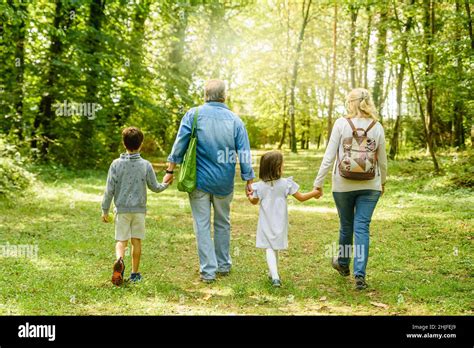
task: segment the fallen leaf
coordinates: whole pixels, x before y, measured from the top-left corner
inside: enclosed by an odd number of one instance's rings
[[[327,299],[327,297],[325,296],[322,297],[318,300],[322,301],[326,301]]]
[[[377,302],[370,302],[373,306],[381,308],[387,309],[390,307],[386,304]]]
[[[208,293],[210,294],[205,295],[203,298],[203,300],[208,301],[212,296],[212,294]]]

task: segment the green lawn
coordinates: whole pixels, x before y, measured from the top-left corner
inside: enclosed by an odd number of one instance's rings
[[[67,171],[63,169],[36,167],[37,181],[32,190],[14,201],[0,201],[0,244],[38,244],[38,258],[1,258],[0,297],[0,314],[120,315],[145,314],[155,315],[166,314],[325,314],[425,315],[451,314],[472,315],[474,294],[473,277],[474,196],[472,190],[453,187],[454,175],[435,176],[431,172],[431,164],[426,156],[418,154],[419,160],[403,159],[389,164],[389,176],[386,195],[381,199],[373,219],[367,281],[370,289],[362,292],[356,291],[350,279],[340,277],[330,266],[330,260],[325,254],[327,247],[338,240],[338,219],[330,191],[330,178],[326,179],[325,195],[319,200],[300,203],[290,197],[290,225],[289,250],[281,254],[280,271],[284,287],[275,290],[267,283],[264,251],[255,248],[255,237],[258,209],[248,203],[244,194],[244,185],[238,177],[232,209],[232,253],[234,265],[231,275],[209,286],[199,282],[198,262],[190,209],[186,194],[177,191],[175,185],[161,194],[149,193],[149,212],[147,218],[147,238],[144,242],[141,270],[145,280],[139,284],[116,288],[110,283],[111,269],[114,258],[113,224],[103,224],[100,220],[100,203],[107,171]],[[304,192],[309,190],[322,157],[322,152],[310,151],[293,155],[285,153],[285,176],[294,176]],[[473,167],[468,153],[458,158],[447,154],[439,158],[448,172],[456,169],[459,163]],[[163,158],[154,162],[158,171],[164,167]],[[130,269],[130,256],[126,258],[127,274]]]

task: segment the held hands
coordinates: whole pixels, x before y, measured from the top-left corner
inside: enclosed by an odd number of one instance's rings
[[[318,199],[323,196],[323,189],[320,187],[314,187],[313,190],[314,194],[314,198],[317,199]]]
[[[174,175],[172,174],[165,174],[165,176],[163,178],[163,182],[161,183],[166,184],[167,184],[171,185],[174,179]]]
[[[176,163],[169,162],[166,169],[166,173],[164,177],[163,178],[163,182],[161,183],[170,185],[173,183],[174,177],[174,170],[176,166]]]
[[[247,180],[246,189],[246,195],[248,198],[252,198],[251,197],[253,193],[252,185],[253,181],[254,180]]]
[[[109,214],[104,214],[103,212],[102,216],[102,220],[104,223],[108,223],[110,221],[109,216]]]

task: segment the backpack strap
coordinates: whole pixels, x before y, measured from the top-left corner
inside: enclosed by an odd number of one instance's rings
[[[359,130],[364,132],[364,136],[367,136],[368,131],[374,127],[376,125],[377,121],[375,120],[372,121],[370,125],[369,125],[367,129],[360,128],[356,128],[351,119],[350,118],[346,118],[346,119],[350,125],[353,132],[353,135],[357,135],[357,131],[359,131]]]
[[[368,131],[374,127],[376,125],[377,121],[375,120],[374,119],[365,131],[365,136],[367,136]]]
[[[356,128],[354,124],[350,118],[346,118],[346,120],[347,120],[351,127],[353,136],[358,136],[358,131],[361,131],[365,132],[366,131],[364,129],[360,128]],[[365,133],[363,134],[367,135]]]
[[[345,118],[348,122],[351,127],[351,128],[353,132],[353,133],[357,131],[356,127],[355,126],[350,118]]]

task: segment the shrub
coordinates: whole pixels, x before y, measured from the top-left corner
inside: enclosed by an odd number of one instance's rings
[[[4,139],[0,137],[0,156],[1,154],[0,163],[0,197],[5,197],[10,198],[20,193],[27,188],[28,188],[34,179],[34,175],[22,168],[23,163],[20,155],[15,146],[7,144]]]

